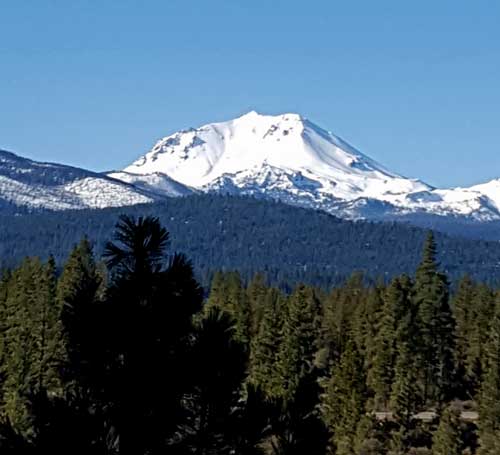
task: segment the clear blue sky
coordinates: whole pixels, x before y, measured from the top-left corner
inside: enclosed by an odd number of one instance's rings
[[[266,113],[298,112],[332,131],[393,170],[441,186],[468,185],[500,176],[500,2],[493,0],[348,1],[242,0],[98,0],[0,0],[0,147],[35,159],[61,162],[98,170],[119,169],[147,150],[156,139],[182,128],[233,118],[251,109]]]

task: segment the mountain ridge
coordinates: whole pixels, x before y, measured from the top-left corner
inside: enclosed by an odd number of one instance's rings
[[[439,189],[415,178],[408,178],[390,170],[352,146],[348,142],[298,114],[263,115],[253,111],[235,119],[182,130],[161,138],[149,151],[122,170],[100,173],[55,163],[41,163],[0,150],[0,210],[13,212],[43,209],[60,210],[122,206],[154,202],[169,197],[180,197],[202,193],[229,194],[276,200],[298,206],[324,211],[343,218],[383,221],[421,221],[426,217],[482,223],[500,221],[500,178],[466,188]]]
[[[19,156],[11,152],[0,149],[0,212],[27,211],[42,209],[49,210],[69,210],[74,209],[114,207],[154,202],[157,198],[150,192],[141,190],[129,184],[97,172],[89,171],[76,167],[47,162],[40,162]]]
[[[152,173],[160,173],[192,190],[245,195],[276,199],[297,205],[326,211],[350,219],[398,218],[412,213],[471,218],[477,221],[491,221],[500,219],[500,180],[464,188],[438,189],[418,179],[408,178],[391,171],[350,145],[346,141],[298,114],[291,113],[269,116],[252,111],[242,116],[226,122],[213,123],[177,132],[158,140],[151,150],[124,169],[126,173],[142,180]]]

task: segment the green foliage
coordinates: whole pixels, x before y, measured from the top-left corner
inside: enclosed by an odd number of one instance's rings
[[[257,273],[249,282],[249,271],[216,273],[203,306],[204,293],[195,278],[192,265],[182,254],[170,254],[170,235],[154,215],[137,218],[122,216],[106,249],[107,273],[96,260],[90,242],[85,239],[76,245],[57,276],[54,260],[26,259],[17,269],[4,273],[0,283],[0,450],[4,453],[70,453],[90,455],[157,454],[325,455],[426,454],[436,454],[473,453],[478,445],[474,422],[465,423],[449,406],[452,399],[479,399],[478,435],[481,455],[500,453],[500,302],[495,302],[496,291],[465,277],[450,298],[448,279],[440,270],[434,238],[429,235],[414,281],[405,275],[374,286],[360,273],[354,273],[348,280],[327,291],[300,284],[291,291],[281,280],[280,287],[269,285],[266,276]],[[437,410],[440,423],[423,421],[416,413]]]
[[[286,301],[280,292],[276,289],[270,288],[267,292],[264,301],[263,315],[259,325],[257,333],[252,337],[249,367],[249,375],[248,380],[252,385],[261,389],[268,398],[279,398],[282,393],[282,387],[281,376],[278,369],[279,355],[282,339],[283,318],[282,315]]]
[[[30,438],[34,434],[28,408],[30,394],[44,389],[53,394],[61,394],[61,384],[59,378],[59,370],[63,361],[62,338],[62,329],[60,321],[60,309],[56,302],[55,293],[56,282],[54,261],[50,259],[45,265],[36,259],[27,259],[19,269],[15,271],[4,285],[4,326],[5,330],[2,343],[4,351],[4,364],[2,369],[5,380],[2,388],[4,405],[3,412],[15,430]]]
[[[461,430],[460,416],[460,412],[448,406],[444,411],[440,419],[439,425],[433,436],[432,455],[461,455],[463,446]]]
[[[448,398],[447,393],[451,389],[453,378],[454,321],[449,304],[449,294],[447,277],[439,271],[436,256],[436,245],[433,233],[429,233],[424,245],[422,261],[417,270],[413,294],[414,304],[417,309],[417,314],[419,321],[419,355],[421,362],[424,402],[428,400],[437,401],[441,404]]]
[[[0,216],[0,267],[16,267],[25,256],[38,256],[45,260],[49,251],[53,253],[58,263],[62,263],[74,246],[86,235],[95,247],[96,258],[100,258],[107,240],[112,236],[117,217],[122,214],[158,217],[171,234],[173,250],[184,252],[192,261],[197,277],[205,287],[209,286],[213,273],[218,270],[238,270],[245,283],[258,272],[264,272],[269,283],[289,292],[297,283],[305,283],[326,289],[341,285],[354,271],[362,269],[370,280],[376,280],[380,275],[390,279],[403,273],[413,273],[419,261],[420,247],[427,232],[401,223],[377,223],[341,220],[325,213],[290,206],[280,203],[240,197],[205,194],[173,199],[163,203],[121,208],[43,213],[20,216]],[[477,241],[437,234],[437,239],[444,271],[449,271],[450,279],[456,279],[468,272],[474,279],[495,284],[498,277],[497,263],[500,252],[500,243]],[[459,234],[470,232],[469,226]]]
[[[213,307],[199,323],[195,333],[195,340],[193,360],[194,364],[193,372],[197,378],[192,391],[186,399],[185,406],[187,417],[179,431],[180,445],[191,449],[193,453],[212,454],[229,454],[231,450],[231,442],[230,430],[235,424],[234,420],[238,417],[232,412],[237,408],[245,371],[245,359],[243,346],[235,340],[233,333],[234,328],[230,316]]]
[[[287,310],[284,314],[282,337],[278,354],[278,362],[277,367],[282,389],[280,395],[285,401],[293,399],[301,381],[314,372],[314,359],[318,348],[317,343],[319,330],[320,306],[313,290],[309,287],[299,286],[288,299]]]
[[[477,388],[484,373],[484,367],[483,363],[486,357],[485,347],[488,343],[488,339],[492,322],[494,320],[495,308],[495,296],[492,290],[487,286],[483,284],[477,284],[472,304],[472,319],[469,331],[468,348],[466,352],[466,376],[472,383]]]
[[[88,387],[91,359],[93,353],[88,351],[92,344],[88,338],[97,334],[91,334],[90,329],[95,311],[95,306],[104,299],[105,278],[95,261],[90,243],[84,238],[73,250],[65,264],[57,284],[56,298],[61,311],[65,351],[65,362],[63,370],[63,374],[67,391],[73,387]]]
[[[370,340],[373,350],[373,359],[372,366],[368,371],[368,383],[374,393],[374,409],[387,409],[392,385],[394,380],[398,343],[408,335],[406,331],[407,327],[403,327],[403,321],[411,319],[410,284],[407,277],[401,277],[393,280],[385,292],[383,305],[377,332]]]
[[[498,452],[500,445],[500,301],[497,301],[496,309],[490,329],[488,342],[485,350],[484,367],[484,372],[479,395],[479,409],[480,419],[479,423],[480,455],[492,455]]]
[[[421,401],[420,392],[418,384],[418,367],[415,354],[403,343],[399,348],[398,356],[396,361],[394,381],[393,380],[390,400],[391,402],[391,408],[399,425],[406,431],[411,427],[412,418]]]
[[[332,435],[331,441],[337,455],[354,455],[353,451],[355,443],[357,426],[366,412],[366,388],[362,362],[355,345],[352,341],[346,347],[338,363],[333,368],[330,377],[323,380],[323,386],[324,392],[321,398],[321,410],[324,423]]]
[[[233,321],[234,334],[235,340],[247,347],[250,340],[250,332],[252,329],[252,313],[250,300],[244,289],[240,275],[236,272],[230,272],[225,274],[217,272],[214,276],[209,297],[205,306],[205,311],[208,312],[215,308],[226,313],[229,318]]]

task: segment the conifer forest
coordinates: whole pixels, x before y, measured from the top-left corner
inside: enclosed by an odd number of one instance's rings
[[[93,251],[92,243],[84,237],[64,261],[27,256],[20,265],[3,270],[0,285],[0,454],[149,455],[410,455],[500,455],[500,291],[467,275],[458,280],[445,274],[439,262],[437,244],[432,231],[418,247],[422,253],[416,270],[376,282],[356,273],[329,289],[300,284],[288,288],[269,281],[264,271],[249,278],[236,270],[215,272],[208,287],[198,283],[192,264],[196,259],[173,251],[169,232],[156,216],[121,216],[100,255]]]

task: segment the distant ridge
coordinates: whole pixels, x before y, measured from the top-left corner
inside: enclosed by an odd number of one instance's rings
[[[158,141],[149,152],[124,169],[127,181],[142,183],[144,187],[162,192],[162,179],[176,183],[182,195],[194,190],[198,191],[248,195],[276,199],[296,205],[324,210],[347,218],[392,219],[413,214],[425,214],[468,218],[478,221],[500,220],[500,180],[467,188],[437,189],[419,180],[407,178],[391,171],[362,153],[334,134],[316,125],[299,114],[263,115],[253,111],[233,120],[210,124],[177,132]],[[112,173],[113,177],[122,178],[124,174]],[[166,194],[172,195],[170,184]],[[163,177],[153,179],[154,175]]]
[[[346,219],[364,219],[382,221],[402,221],[427,225],[436,223],[487,223],[500,221],[500,179],[466,188],[437,189],[419,180],[399,175],[362,153],[342,139],[298,114],[263,115],[253,111],[235,119],[176,132],[158,141],[151,150],[123,170],[102,174],[59,164],[37,162],[0,150],[0,213],[16,213],[43,209],[54,210],[117,207],[154,202],[170,197],[177,197],[200,193],[246,195],[324,211]]]

